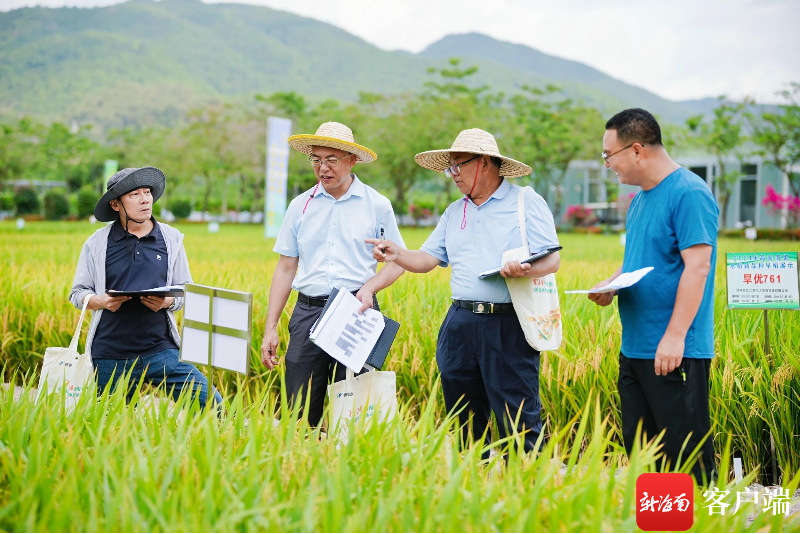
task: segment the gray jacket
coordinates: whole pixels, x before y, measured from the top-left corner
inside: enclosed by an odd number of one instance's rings
[[[69,299],[78,310],[82,309],[84,299],[88,294],[105,294],[106,273],[105,268],[108,237],[111,228],[110,224],[98,230],[86,240],[81,251]],[[187,259],[183,245],[183,235],[178,230],[159,222],[159,226],[165,241],[169,260],[166,285],[184,285],[192,281]],[[167,310],[168,319],[171,335],[176,344],[180,347],[180,338],[173,312],[183,308],[183,298],[176,297],[173,310]],[[91,355],[91,347],[96,330],[104,310],[92,311],[92,318],[86,342],[86,353]]]

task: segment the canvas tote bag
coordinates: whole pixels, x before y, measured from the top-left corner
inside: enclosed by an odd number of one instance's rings
[[[47,348],[44,357],[37,395],[37,401],[46,389],[48,394],[60,394],[64,389],[65,408],[69,410],[75,406],[87,386],[91,381],[94,370],[90,354],[80,355],[77,350],[81,329],[91,295],[87,295],[83,303],[83,308],[74,335],[68,348]]]
[[[331,416],[328,432],[335,433],[338,440],[346,443],[350,422],[364,419],[365,429],[374,421],[387,422],[392,420],[397,412],[396,379],[395,373],[391,371],[371,371],[355,377],[352,370],[347,369],[346,379],[332,384],[328,388],[331,407]]]
[[[515,311],[528,343],[538,351],[558,350],[562,341],[562,321],[555,274],[550,274],[540,278],[505,278]],[[501,264],[504,265],[510,261],[519,261],[530,257],[526,229],[524,202],[524,192],[531,187],[524,187],[519,191],[518,206],[518,217],[522,247],[506,251],[502,255]]]

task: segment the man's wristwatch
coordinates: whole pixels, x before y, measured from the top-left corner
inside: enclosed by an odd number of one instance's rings
[[[168,311],[174,311],[176,304],[177,301],[175,297],[173,297],[173,301],[167,308]]]

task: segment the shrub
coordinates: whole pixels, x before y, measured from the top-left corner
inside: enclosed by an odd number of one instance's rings
[[[15,207],[14,198],[14,194],[10,192],[7,192],[0,194],[0,211],[14,211]]]
[[[623,221],[625,221],[627,214],[633,199],[635,197],[635,193],[632,192],[627,194],[620,194],[617,199],[617,203],[619,211]]]
[[[175,217],[181,219],[189,217],[191,213],[192,209],[191,205],[189,201],[184,199],[178,199],[171,202],[168,209],[172,212]]]
[[[790,194],[784,196],[777,193],[772,185],[768,184],[765,189],[765,194],[762,200],[762,205],[764,205],[772,215],[778,215],[783,209],[787,209],[789,217],[789,225],[792,227],[797,227],[800,220],[800,197],[796,197]]]
[[[84,188],[79,191],[77,198],[77,210],[79,218],[83,219],[88,217],[94,213],[94,208],[98,200],[98,196],[93,188]]]
[[[24,186],[17,189],[14,196],[14,202],[17,214],[20,215],[39,214],[40,210],[40,200],[34,188]]]
[[[568,208],[565,215],[566,220],[575,227],[588,226],[594,224],[597,220],[597,218],[592,211],[581,205],[573,205]]]
[[[600,226],[586,226],[584,227],[575,227],[574,230],[575,233],[580,234],[598,235],[603,233],[603,228]]]
[[[420,205],[414,204],[409,204],[409,213],[415,221],[419,221],[420,219],[424,219],[432,216],[432,211],[428,208]]]
[[[761,228],[757,228],[757,238],[760,240],[800,240],[800,229]],[[730,229],[722,229],[718,232],[720,237],[733,238],[745,238],[745,230],[729,228]]]
[[[59,220],[65,217],[69,214],[69,200],[64,192],[56,189],[51,189],[45,194],[44,201],[45,218],[48,220]]]

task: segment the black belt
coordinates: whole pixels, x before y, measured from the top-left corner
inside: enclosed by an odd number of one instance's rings
[[[324,307],[326,304],[329,296],[318,296],[314,297],[306,295],[302,293],[298,292],[298,298],[297,300],[306,304],[317,307]],[[355,295],[358,290],[350,292]]]
[[[317,307],[324,307],[328,300],[328,296],[322,296],[314,297],[308,296],[302,293],[298,292],[298,296],[297,300],[306,304]]]
[[[512,303],[495,303],[487,302],[465,301],[457,300],[453,299],[453,303],[457,308],[461,308],[469,310],[477,314],[514,313],[514,308]]]

